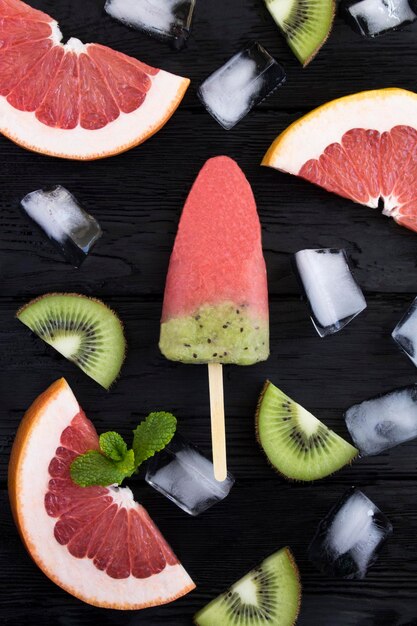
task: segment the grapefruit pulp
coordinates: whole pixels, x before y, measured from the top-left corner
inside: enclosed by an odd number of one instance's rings
[[[126,150],[144,141],[162,127],[178,106],[189,84],[189,80],[149,66],[133,58],[98,44],[85,44],[72,37],[65,45],[61,43],[62,36],[57,22],[43,12],[33,9],[20,0],[0,0],[0,131],[16,143],[31,150],[59,157],[82,160],[106,157]]]
[[[70,479],[69,468],[72,460],[78,455],[92,449],[98,449],[98,437],[93,425],[86,417],[65,380],[61,379],[54,383],[32,404],[20,424],[12,450],[9,468],[9,492],[13,514],[21,536],[32,558],[48,577],[68,592],[91,605],[117,609],[137,609],[167,603],[185,594],[194,588],[194,584],[142,506],[135,502],[129,488],[105,487],[79,487]]]
[[[330,191],[375,209],[383,204],[383,213],[409,229],[417,231],[417,94],[402,89],[392,88],[362,92],[329,102],[298,120],[276,138],[264,157],[262,164],[299,176]]]

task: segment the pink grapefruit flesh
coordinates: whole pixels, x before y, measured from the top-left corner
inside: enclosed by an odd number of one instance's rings
[[[64,46],[57,22],[46,14],[32,8],[19,0],[0,0],[0,131],[15,142],[31,150],[69,159],[97,159],[124,151],[144,141],[162,127],[178,106],[189,84],[189,80],[152,67],[133,58],[98,44],[85,44],[72,37]]]
[[[32,557],[47,576],[64,589],[87,603],[102,607],[120,609],[136,609],[170,602],[195,588],[193,583],[143,507],[134,501],[132,493],[128,488],[106,487],[78,487],[70,478],[69,470],[72,459],[90,449],[98,449],[98,437],[93,425],[86,417],[65,380],[61,379],[55,382],[35,401],[21,422],[12,451],[9,470],[9,490],[13,513],[23,540]]]
[[[236,162],[224,155],[208,160],[200,172],[189,194],[183,210],[168,270],[162,316],[160,348],[167,358],[193,363],[215,362],[249,364],[268,357],[268,296],[265,264],[262,251],[260,223],[253,194],[249,183]]]
[[[383,89],[360,93],[333,101],[313,111],[294,123],[275,140],[263,159],[263,164],[301,177],[332,192],[372,208],[378,207],[382,201],[384,214],[393,218],[398,223],[417,232],[417,94],[400,89]]]

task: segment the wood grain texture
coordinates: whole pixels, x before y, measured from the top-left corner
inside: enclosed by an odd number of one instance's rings
[[[223,365],[220,363],[210,363],[208,366],[209,390],[210,415],[211,429],[211,442],[214,477],[219,481],[224,481],[227,477],[227,457],[226,444],[225,421],[223,374]]]
[[[287,483],[270,468],[254,437],[254,408],[264,380],[268,377],[345,438],[344,412],[351,404],[395,387],[415,382],[417,371],[390,338],[391,331],[417,293],[417,237],[375,211],[354,204],[287,175],[258,166],[273,137],[304,112],[332,98],[363,89],[387,86],[415,88],[417,26],[371,41],[364,41],[338,18],[329,41],[311,66],[302,71],[281,38],[262,0],[197,0],[194,28],[187,51],[179,53],[110,19],[103,11],[104,0],[31,0],[31,4],[59,18],[65,39],[74,36],[112,46],[155,65],[190,77],[193,81],[184,102],[167,126],[146,144],[118,157],[92,163],[71,163],[28,153],[0,136],[0,285],[0,509],[0,622],[6,626],[41,624],[45,626],[190,626],[194,611],[274,550],[290,544],[301,569],[304,599],[298,626],[417,626],[417,440],[377,456],[363,459],[323,481],[310,485]],[[65,376],[99,432],[115,428],[128,438],[140,419],[153,409],[171,410],[178,416],[182,433],[210,453],[210,433],[207,368],[170,363],[159,354],[157,346],[165,274],[182,205],[198,170],[208,157],[224,153],[238,160],[253,186],[261,218],[270,289],[272,355],[268,361],[249,368],[224,367],[224,382],[229,467],[237,481],[228,499],[194,520],[147,486],[140,476],[130,483],[135,495],[147,508],[199,586],[195,592],[173,604],[133,614],[101,610],[83,604],[48,581],[27,556],[13,524],[7,502],[6,473],[11,444],[21,417],[34,398],[58,377]],[[76,291],[101,297],[117,311],[124,323],[130,350],[120,379],[108,393],[35,337],[14,318],[15,311],[31,298],[52,290]],[[365,581],[347,582],[324,577],[306,559],[306,549],[321,517],[352,483],[363,489],[390,518],[395,531]],[[321,246],[345,247],[351,255],[357,278],[366,293],[368,309],[337,335],[322,340],[315,334],[290,266],[291,255],[300,248]],[[198,84],[250,39],[257,39],[287,67],[288,81],[231,132],[223,131],[203,109],[195,95]],[[58,183],[68,187],[100,222],[105,235],[79,271],[69,267],[18,210],[19,199],[31,190]]]

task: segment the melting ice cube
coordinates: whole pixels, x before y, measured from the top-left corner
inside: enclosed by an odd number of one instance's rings
[[[364,36],[370,37],[374,37],[385,32],[396,29],[417,19],[417,15],[410,5],[409,0],[357,0],[353,2],[349,2],[344,5],[344,12],[354,29]]]
[[[41,229],[56,246],[67,260],[77,267],[81,264],[95,243],[103,235],[99,223],[81,207],[73,195],[60,184],[50,189],[33,191],[25,196],[21,201],[21,206],[26,213]]]
[[[359,449],[362,456],[379,454],[380,452],[417,437],[417,385],[412,385],[374,398],[353,406],[345,413],[346,424],[355,444]]]
[[[114,18],[132,27],[143,31],[160,39],[170,39],[178,49],[184,46],[189,36],[195,4],[195,0],[106,0],[105,11]]]
[[[234,483],[234,479],[230,473],[224,482],[218,482],[214,477],[213,464],[194,446],[188,442],[177,433],[168,446],[149,461],[145,480],[153,487],[172,501],[182,509],[191,515],[198,515],[213,505],[227,497]]]
[[[366,574],[368,569],[376,560],[377,554],[384,542],[392,532],[392,526],[390,522],[370,499],[362,492],[353,488],[347,491],[339,502],[330,511],[320,523],[312,542],[309,547],[309,558],[323,573],[349,579],[362,579]]]
[[[360,288],[355,281],[352,275],[345,250],[331,249],[323,249],[311,250],[307,249],[297,252],[294,257],[295,267],[310,306],[312,321],[318,333],[322,337],[339,331],[357,315],[366,308],[366,301]]]
[[[395,328],[392,334],[393,338],[399,346],[417,367],[417,298],[415,298],[412,304]]]
[[[285,70],[259,43],[254,42],[235,55],[225,64],[208,77],[200,86],[198,90],[198,95],[203,104],[220,125],[229,130],[234,126],[255,106],[286,80]]]

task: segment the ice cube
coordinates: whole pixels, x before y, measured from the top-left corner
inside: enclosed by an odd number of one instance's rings
[[[405,314],[392,332],[392,336],[395,341],[417,367],[417,298],[415,298],[413,302]]]
[[[311,313],[311,320],[321,338],[340,330],[345,326],[367,306],[362,292],[352,275],[345,250],[341,249],[307,249],[297,252],[294,256],[295,268],[309,304]]]
[[[412,385],[368,400],[349,408],[345,415],[346,424],[351,435],[362,456],[379,454],[380,452],[417,437],[417,385]]]
[[[196,516],[228,496],[235,480],[229,472],[225,481],[219,483],[214,477],[213,464],[193,445],[183,438],[177,433],[165,449],[149,460],[146,476],[146,480],[151,486],[171,500],[188,514]]]
[[[239,122],[252,108],[258,104],[286,80],[285,70],[258,42],[248,43],[248,45],[207,78],[200,86],[197,93],[204,106],[220,125],[229,130]]]
[[[143,31],[149,35],[165,40],[170,40],[176,48],[182,48],[185,44],[190,32],[195,4],[195,0],[106,0],[105,11],[114,18],[132,27]]]
[[[59,184],[53,188],[36,190],[26,195],[21,201],[21,206],[25,212],[40,228],[55,245],[67,260],[77,267],[81,264],[95,243],[102,236],[102,231],[97,221],[83,209],[74,196],[66,189]]]
[[[386,517],[366,495],[355,488],[350,488],[320,523],[315,535],[308,549],[310,559],[323,573],[349,579],[363,579],[368,569],[376,560],[379,550],[392,531],[392,525]]]
[[[391,30],[395,30],[403,25],[411,23],[417,19],[417,15],[410,5],[409,0],[357,0],[353,2],[347,2],[344,6],[344,12],[353,28],[362,35],[368,37],[374,37]]]

